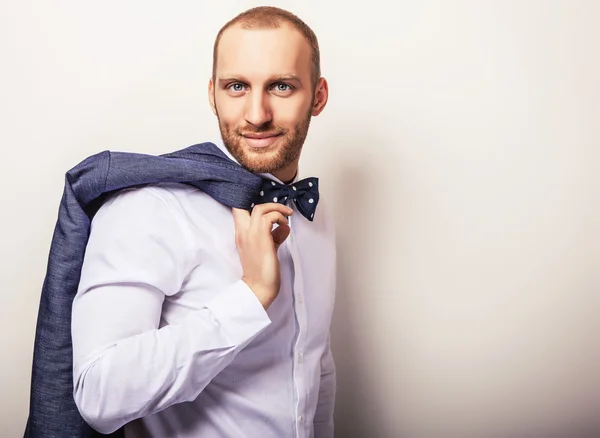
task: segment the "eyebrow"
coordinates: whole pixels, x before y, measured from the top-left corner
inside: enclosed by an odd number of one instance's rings
[[[302,82],[299,76],[295,74],[290,73],[288,74],[284,74],[271,76],[268,80],[268,82],[285,81],[293,81],[301,83]],[[218,83],[229,82],[249,82],[242,76],[218,76]]]

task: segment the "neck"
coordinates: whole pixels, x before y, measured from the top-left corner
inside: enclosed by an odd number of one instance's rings
[[[272,175],[279,179],[284,183],[287,184],[293,181],[296,176],[298,169],[297,163],[293,163],[293,164],[285,168],[272,172]]]

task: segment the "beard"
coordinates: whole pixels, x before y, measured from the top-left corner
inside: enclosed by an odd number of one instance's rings
[[[312,116],[310,112],[291,130],[275,125],[270,122],[258,127],[250,125],[234,127],[221,121],[217,111],[217,116],[222,139],[226,148],[242,167],[254,173],[272,173],[288,166],[298,159],[307,135]],[[268,147],[260,148],[252,148],[246,144],[243,134],[275,133],[279,134],[275,142]]]

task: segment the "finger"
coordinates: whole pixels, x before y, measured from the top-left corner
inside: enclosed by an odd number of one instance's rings
[[[269,213],[273,211],[277,211],[282,214],[289,216],[293,214],[293,209],[283,204],[270,202],[270,203],[259,204],[255,206],[252,212],[252,216],[261,216],[265,214]]]
[[[293,214],[293,210],[291,208],[281,204],[275,203],[267,203],[256,206],[252,213],[250,221],[250,227],[257,227],[262,229],[264,225],[263,218],[268,215],[270,224],[278,223],[276,220],[274,220],[275,217],[284,218]],[[285,222],[280,221],[280,223],[287,223],[287,219]]]
[[[289,235],[291,230],[290,229],[289,225],[280,225],[274,230],[272,232],[273,239],[277,249],[285,240],[286,240]]]
[[[261,228],[267,229],[270,232],[275,224],[281,226],[283,225],[288,226],[288,220],[285,216],[278,212],[271,212],[266,214],[261,217],[261,220],[256,222],[257,226]]]

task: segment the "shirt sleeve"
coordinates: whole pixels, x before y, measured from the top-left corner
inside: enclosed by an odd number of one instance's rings
[[[174,404],[194,400],[213,378],[233,360],[235,356],[271,322],[259,300],[241,279],[218,291],[206,306],[189,314],[181,323],[159,327],[162,307],[166,295],[173,295],[180,290],[191,264],[190,234],[187,228],[165,200],[150,189],[137,189],[122,193],[105,204],[94,218],[83,264],[79,289],[73,303],[72,320],[74,399],[84,420],[99,432],[108,434],[135,419],[156,413]]]
[[[321,378],[319,391],[318,402],[313,423],[314,427],[314,438],[334,438],[334,421],[333,417],[336,391],[336,371],[334,359],[330,347],[330,337],[328,336],[326,347],[323,355],[321,359]]]

